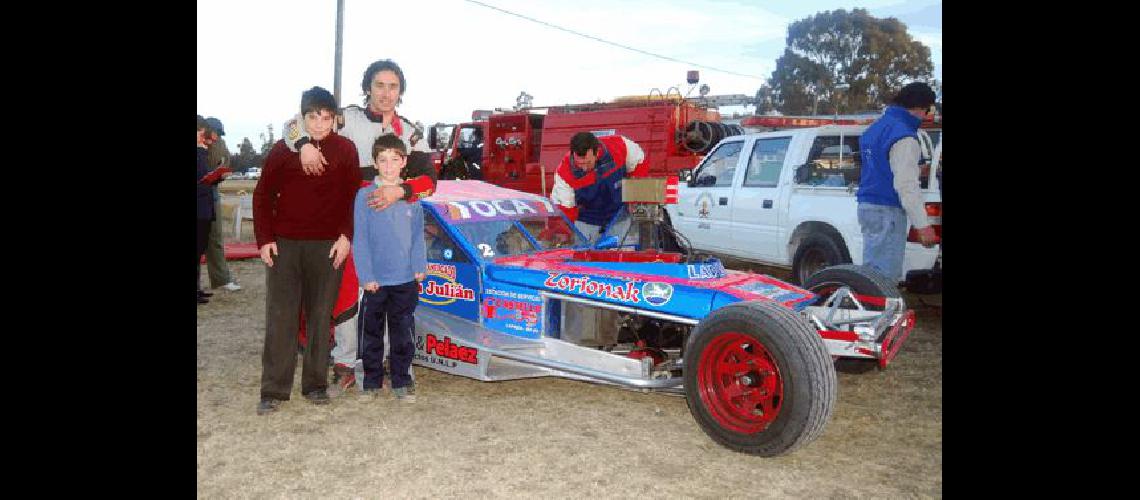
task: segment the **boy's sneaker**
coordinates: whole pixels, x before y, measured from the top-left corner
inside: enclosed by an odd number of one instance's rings
[[[333,384],[341,393],[349,391],[355,387],[356,383],[356,379],[353,367],[342,363],[336,363],[333,367]]]
[[[277,411],[282,401],[269,398],[262,398],[257,407],[257,415],[265,415]]]
[[[361,396],[369,398],[374,399],[378,398],[382,391],[382,388],[366,388],[361,391]]]
[[[394,394],[397,401],[412,403],[416,401],[416,397],[414,393],[414,389],[410,392],[408,387],[401,387],[392,389],[393,394]]]
[[[243,288],[235,282],[232,281],[220,287],[221,288],[227,291],[234,292],[238,291]]]

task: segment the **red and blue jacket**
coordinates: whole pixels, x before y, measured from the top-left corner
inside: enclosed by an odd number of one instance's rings
[[[566,153],[556,170],[555,181],[551,194],[552,201],[573,221],[580,220],[586,223],[600,226],[608,223],[623,205],[622,200],[621,182],[627,175],[634,176],[642,175],[647,168],[644,153],[636,143],[622,136],[599,136],[600,147],[597,152],[597,161],[593,170],[587,171],[573,165],[570,152]]]

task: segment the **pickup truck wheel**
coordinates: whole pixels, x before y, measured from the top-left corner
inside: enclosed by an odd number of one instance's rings
[[[843,286],[849,286],[854,294],[866,297],[861,302],[865,308],[872,310],[882,310],[884,306],[882,299],[902,297],[898,288],[886,278],[872,268],[855,265],[842,265],[828,268],[814,274],[805,281],[802,287],[820,296],[816,304],[822,304],[834,291]],[[835,360],[835,370],[842,373],[860,374],[879,369],[878,361],[869,359],[839,358]]]
[[[813,234],[805,238],[797,248],[793,258],[793,269],[792,276],[793,284],[801,285],[811,276],[825,268],[845,263],[843,254],[839,246],[832,237],[820,234]]]
[[[811,325],[800,315],[775,303],[750,301],[731,304],[715,311],[697,326],[690,337],[684,358],[684,388],[689,409],[703,431],[718,443],[736,451],[762,456],[775,456],[788,453],[816,439],[821,433],[832,413],[836,397],[836,376],[831,359],[822,340]]]

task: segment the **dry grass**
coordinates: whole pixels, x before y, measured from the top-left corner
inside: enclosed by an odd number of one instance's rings
[[[919,308],[919,325],[889,370],[860,375],[839,374],[839,402],[822,438],[789,456],[765,459],[732,452],[714,443],[698,428],[681,397],[550,378],[485,384],[416,366],[418,403],[398,404],[388,396],[369,401],[349,394],[324,407],[311,405],[298,395],[300,362],[293,397],[273,416],[256,416],[264,329],[264,270],[259,261],[231,262],[231,269],[245,289],[236,293],[218,292],[210,304],[198,308],[197,339],[197,472],[199,497],[282,498],[570,497],[827,498],[871,497],[888,498],[941,497],[942,480],[942,350],[940,308]]]

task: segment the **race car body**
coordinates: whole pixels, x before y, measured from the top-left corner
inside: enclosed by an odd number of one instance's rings
[[[765,275],[726,270],[719,260],[646,249],[593,248],[555,206],[545,198],[476,181],[441,181],[435,194],[423,200],[428,267],[416,313],[415,364],[484,381],[553,376],[684,393],[699,424],[716,441],[737,450],[768,456],[787,452],[815,439],[829,416],[835,395],[833,359],[846,358],[885,367],[897,352],[914,322],[894,287],[852,265],[821,271],[822,279],[797,287]]]

